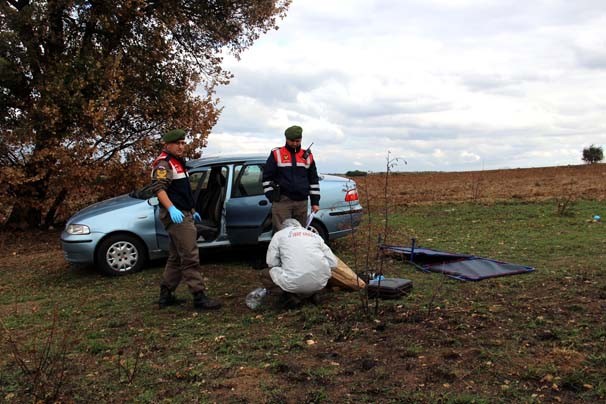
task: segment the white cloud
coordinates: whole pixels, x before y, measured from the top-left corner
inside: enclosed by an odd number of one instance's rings
[[[331,1],[307,0],[294,2],[280,29],[261,38],[238,61],[227,57],[225,66],[235,74],[234,82],[218,91],[224,111],[209,140],[208,152],[249,151],[267,152],[283,142],[282,131],[291,124],[300,124],[304,129],[304,145],[315,141],[314,150],[320,170],[326,172],[344,172],[353,168],[383,171],[388,150],[409,160],[403,170],[460,170],[538,166],[580,163],[581,149],[591,144],[606,145],[606,123],[603,118],[606,100],[606,9],[601,0],[566,1],[562,0],[540,0],[525,3],[511,0],[381,0]]]
[[[445,153],[440,149],[435,149],[435,151],[431,154],[432,156],[433,157],[437,159],[443,158],[445,157]]]
[[[460,157],[462,161],[471,163],[473,162],[477,162],[481,160],[480,156],[475,153],[473,153],[465,150],[461,152]]]

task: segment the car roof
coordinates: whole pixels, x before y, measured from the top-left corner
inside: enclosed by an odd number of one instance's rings
[[[231,155],[219,155],[209,156],[203,157],[199,159],[190,160],[186,163],[189,168],[194,168],[202,166],[248,162],[265,162],[267,159],[267,155],[255,154],[235,154]]]

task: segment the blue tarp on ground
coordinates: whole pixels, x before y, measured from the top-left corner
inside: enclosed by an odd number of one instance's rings
[[[487,258],[479,257],[471,255],[451,253],[426,248],[414,247],[416,248],[391,245],[381,245],[380,248],[385,254],[397,255],[413,263],[419,268],[427,272],[434,272],[443,273],[453,278],[464,281],[477,281],[488,278],[504,276],[532,272],[534,268],[527,266],[503,262]]]

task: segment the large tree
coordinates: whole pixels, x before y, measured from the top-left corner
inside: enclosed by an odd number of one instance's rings
[[[592,145],[587,148],[584,148],[582,152],[582,160],[589,164],[593,164],[598,163],[603,160],[603,151],[602,147],[599,147],[592,144]]]
[[[52,225],[59,209],[68,213],[91,199],[115,194],[130,189],[145,178],[146,166],[158,151],[158,139],[165,130],[177,127],[188,129],[192,155],[199,152],[218,117],[219,109],[214,93],[215,86],[229,83],[230,73],[221,68],[223,52],[230,52],[237,56],[262,34],[276,27],[277,19],[284,17],[290,0],[10,0],[0,1],[0,221],[4,214],[7,224],[32,227]]]

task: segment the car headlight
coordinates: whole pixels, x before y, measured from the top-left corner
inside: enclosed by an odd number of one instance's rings
[[[73,235],[83,235],[90,234],[90,230],[88,226],[79,224],[71,224],[66,227],[66,232]]]

